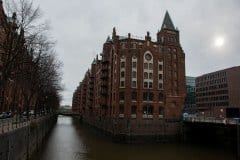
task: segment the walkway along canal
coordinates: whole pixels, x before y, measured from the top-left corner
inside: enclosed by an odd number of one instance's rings
[[[225,148],[220,148],[216,146],[203,145],[195,144],[178,144],[174,143],[162,144],[121,144],[112,142],[112,139],[101,134],[100,134],[95,130],[88,127],[84,126],[76,119],[70,117],[60,116],[58,118],[57,124],[52,131],[42,147],[38,154],[34,155],[34,160],[151,160],[155,159],[172,160],[184,160],[188,159],[197,160],[236,160],[236,154],[229,150]]]

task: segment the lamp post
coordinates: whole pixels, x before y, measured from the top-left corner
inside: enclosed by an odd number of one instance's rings
[[[149,103],[149,95],[150,93],[148,89],[148,91],[147,94],[148,92],[147,97],[147,111],[146,115],[147,113],[147,119],[148,117],[148,113],[149,115],[148,111]]]
[[[237,123],[237,160],[240,160],[240,134],[239,136],[240,132],[240,120],[238,117],[237,121],[236,125]]]
[[[3,109],[3,95],[1,95],[0,98],[0,110],[2,113]],[[2,92],[2,71],[0,71],[0,92]]]

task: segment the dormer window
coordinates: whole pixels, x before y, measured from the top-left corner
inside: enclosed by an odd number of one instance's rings
[[[136,49],[136,43],[131,43],[131,47],[132,49]]]

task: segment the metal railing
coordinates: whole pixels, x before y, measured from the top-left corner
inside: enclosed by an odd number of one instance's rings
[[[20,128],[30,125],[31,122],[36,122],[43,118],[44,118],[50,115],[50,114],[46,115],[39,115],[35,116],[33,115],[28,118],[24,116],[15,115],[15,116],[11,118],[1,119],[0,120],[0,134],[6,133],[14,130]]]
[[[184,118],[184,121],[189,122],[196,122],[211,123],[225,124],[229,124],[234,125],[240,124],[239,121],[240,121],[239,118],[225,118],[209,117],[204,117],[200,116],[202,117],[192,117]]]

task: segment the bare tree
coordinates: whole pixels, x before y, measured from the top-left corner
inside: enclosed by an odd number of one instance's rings
[[[47,94],[55,96],[56,104],[60,97],[59,92],[62,88],[60,83],[61,77],[60,69],[62,64],[57,60],[54,49],[55,44],[49,36],[48,31],[48,26],[42,21],[41,14],[39,7],[34,8],[33,2],[28,0],[10,0],[6,1],[8,12],[7,10],[8,15],[12,13],[12,21],[5,24],[4,29],[4,37],[2,42],[0,42],[0,50],[5,56],[4,62],[2,68],[2,81],[0,88],[4,88],[5,84],[9,79],[13,80],[19,84],[14,88],[22,91],[20,92],[24,98],[24,106],[27,111],[29,110],[29,106],[33,99],[37,102],[41,102],[40,101],[39,99],[43,99],[43,94],[46,94],[43,102],[46,103],[47,99],[46,98]]]

